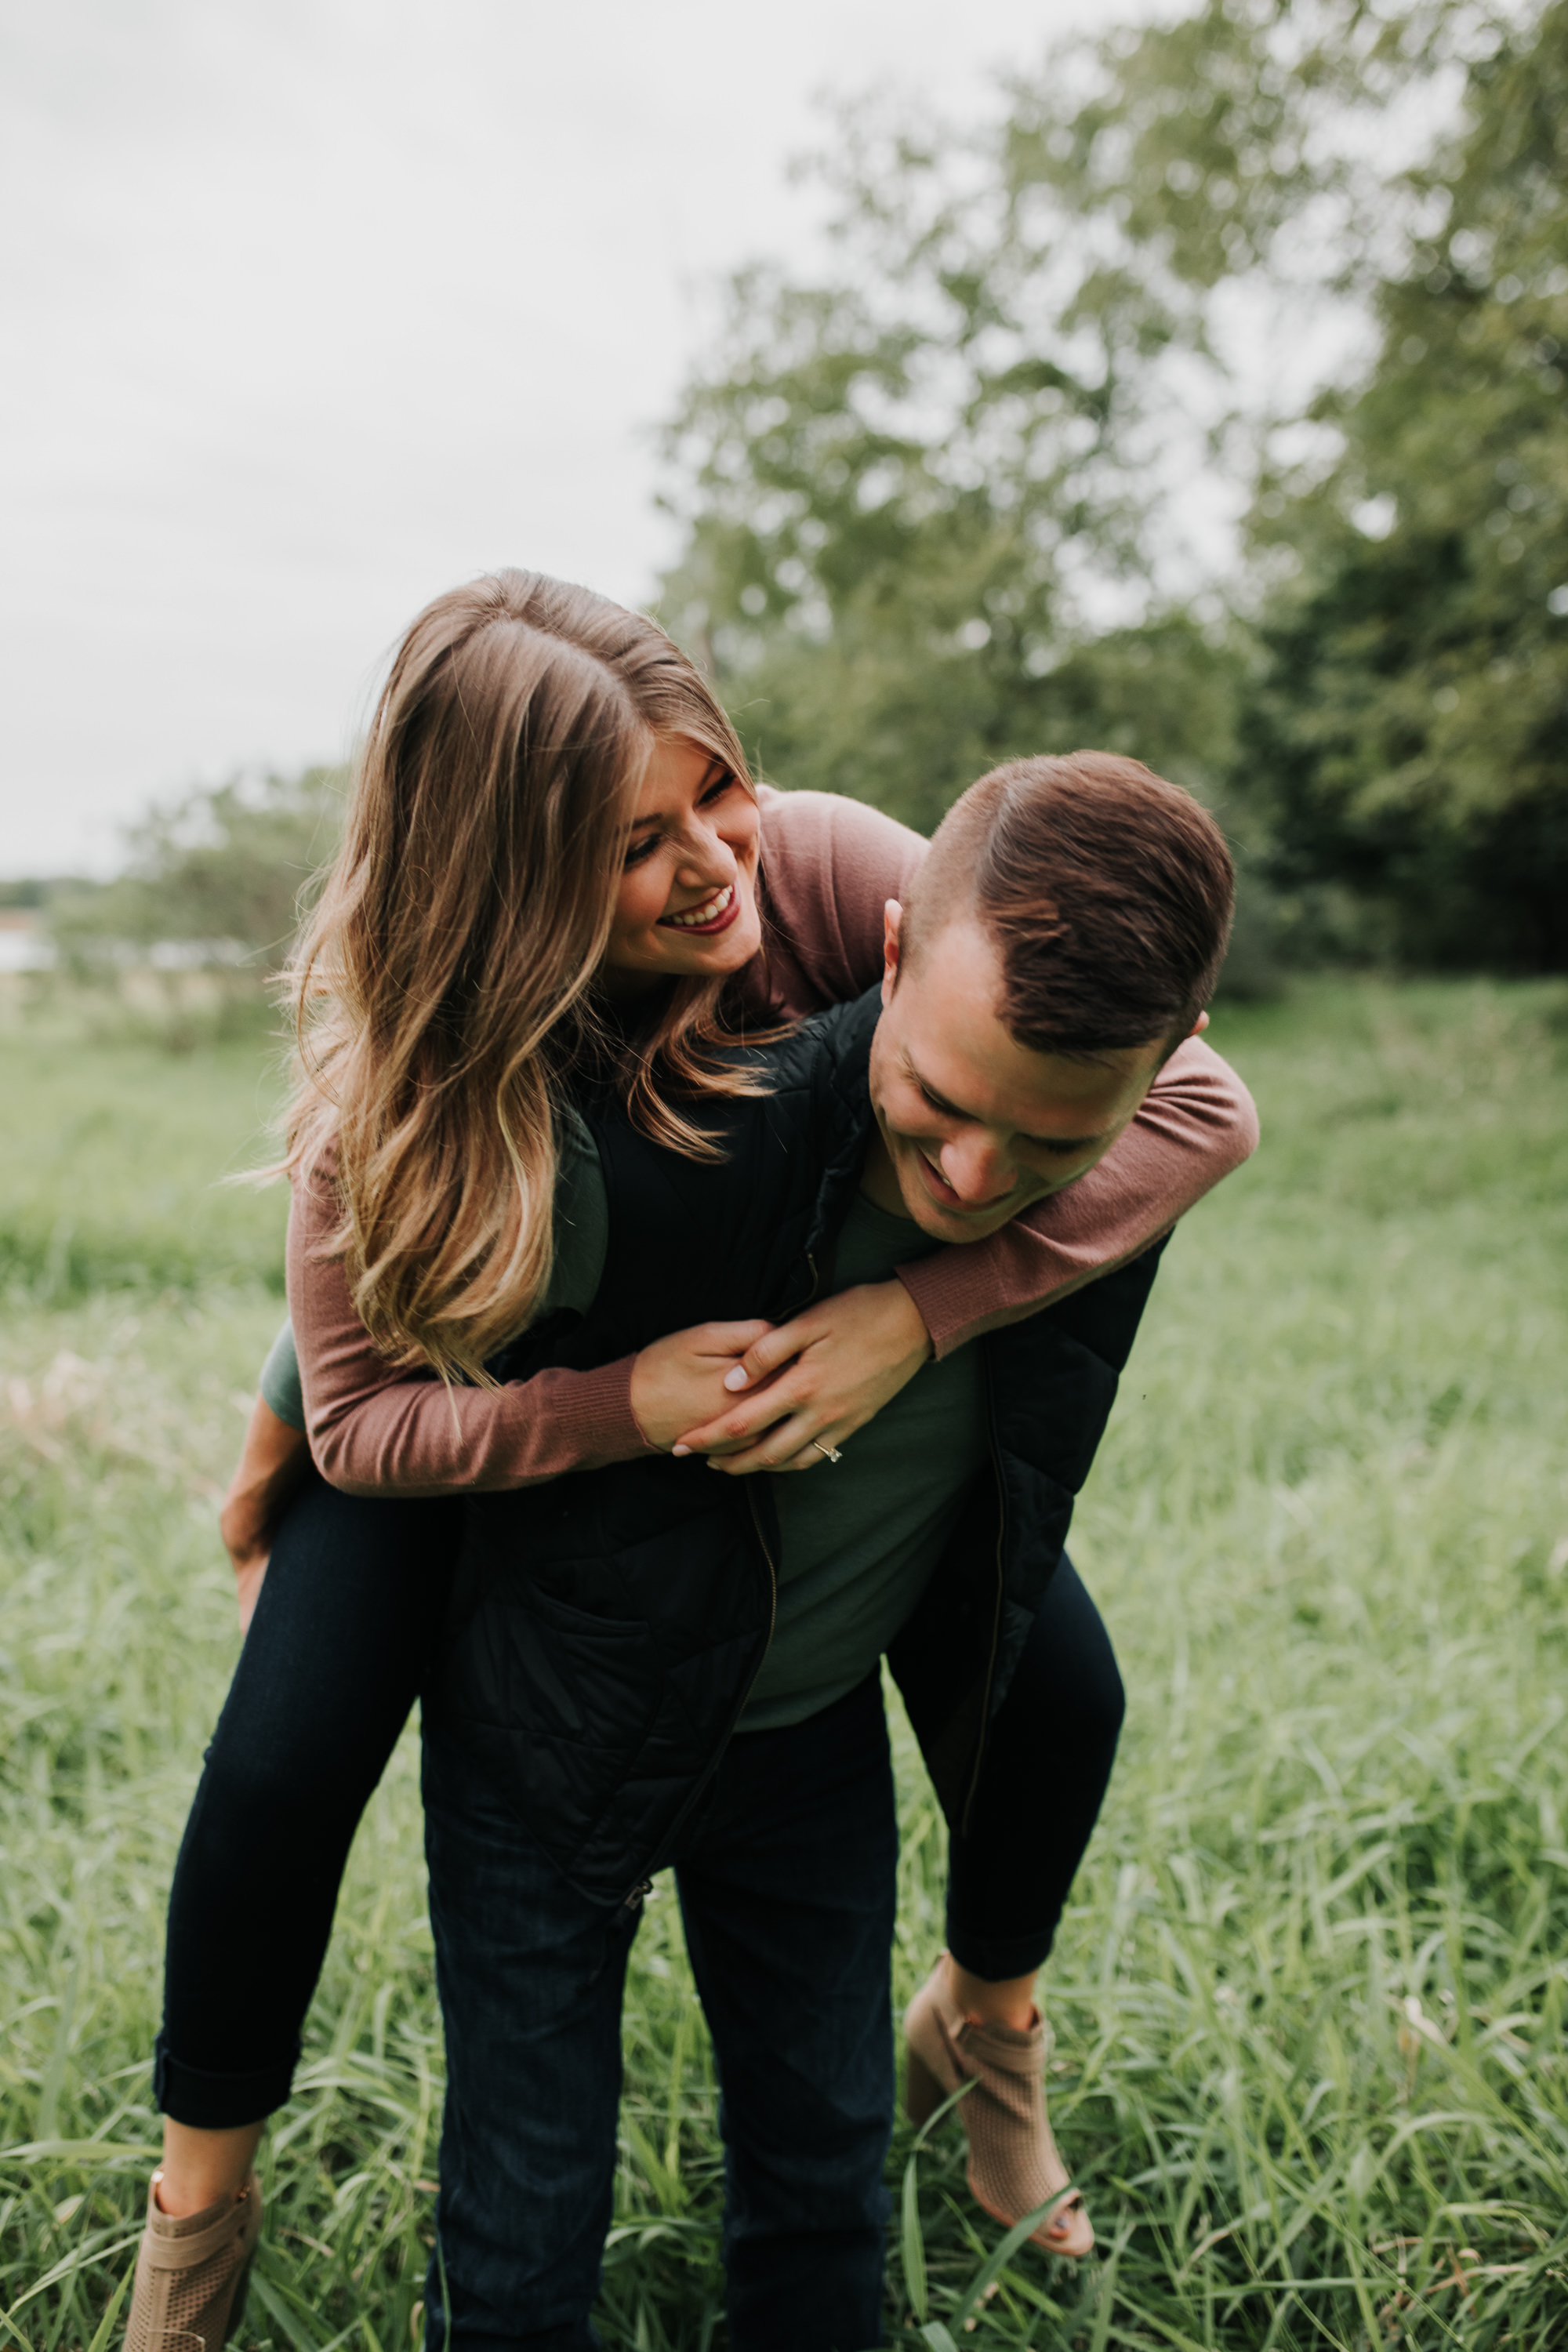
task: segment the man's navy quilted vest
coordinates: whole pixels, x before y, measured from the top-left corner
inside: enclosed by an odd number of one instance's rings
[[[767,1477],[726,1478],[695,1459],[650,1456],[518,1491],[468,1496],[447,1644],[426,1702],[426,1717],[468,1746],[544,1849],[581,1891],[607,1904],[633,1899],[701,1800],[766,1651],[773,1620],[779,1535]],[[752,1052],[770,1091],[703,1109],[726,1150],[721,1162],[697,1162],[654,1145],[608,1103],[584,1105],[608,1186],[610,1244],[602,1283],[587,1316],[536,1328],[492,1367],[505,1380],[555,1363],[584,1369],[612,1361],[671,1331],[710,1319],[784,1318],[830,1283],[834,1242],[855,1192],[872,1120],[866,1067],[879,1006],[876,993],[809,1020],[780,1044]],[[1074,1498],[1090,1466],[1154,1275],[1158,1248],[1054,1307],[979,1340],[987,1373],[993,1462],[890,1661],[949,1821],[961,1823],[975,1782],[984,1735],[1066,1539]]]

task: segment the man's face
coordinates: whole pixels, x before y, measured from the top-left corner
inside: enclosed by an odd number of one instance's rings
[[[926,943],[913,965],[899,970],[899,908],[889,903],[882,1013],[871,1049],[868,1084],[887,1160],[873,1150],[865,1182],[871,1198],[912,1218],[926,1234],[946,1243],[983,1240],[1034,1202],[1070,1182],[1100,1160],[1131,1122],[1157,1072],[1165,1040],[1117,1050],[1090,1064],[1033,1051],[1018,1044],[996,1016],[1001,974],[996,952],[977,921],[957,918]]]

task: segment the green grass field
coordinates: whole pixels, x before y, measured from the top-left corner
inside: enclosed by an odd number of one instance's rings
[[[1111,1799],[1047,1975],[1055,2123],[1099,2225],[1100,2258],[1074,2273],[1027,2248],[995,2272],[999,2231],[965,2200],[957,2124],[894,2148],[889,2341],[902,2347],[1415,2347],[1568,2346],[1568,999],[1550,988],[1313,985],[1282,1006],[1226,1010],[1214,1031],[1260,1098],[1264,1150],[1188,1221],[1167,1262],[1075,1533],[1074,1555],[1112,1625],[1130,1689],[1130,1722]],[[110,2294],[128,2272],[154,2130],[147,2071],[159,2000],[163,1907],[177,1833],[238,1641],[212,1514],[279,1305],[279,1202],[213,1185],[252,1153],[268,1085],[253,1049],[78,1045],[17,1029],[0,1039],[0,1280],[9,1284],[0,1354],[0,2308],[5,2342],[42,2348],[104,2345]],[[265,2147],[268,2237],[241,2342],[392,2352],[416,2341],[442,2080],[411,1734],[363,1830],[296,2096]],[[722,2343],[712,2074],[667,1887],[640,1934],[626,2017],[628,2092],[601,2326],[607,2345],[652,2352]],[[912,1990],[940,1939],[942,1833],[905,1736],[900,1993]]]

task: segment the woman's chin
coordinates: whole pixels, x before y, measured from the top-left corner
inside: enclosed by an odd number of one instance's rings
[[[730,976],[743,967],[760,949],[761,927],[753,912],[748,908],[729,929],[707,940],[698,938],[683,940],[665,968],[682,976],[710,979]]]
[[[730,940],[716,941],[710,952],[693,960],[688,969],[689,976],[708,979],[727,978],[740,971],[752,958],[760,944],[760,936],[748,940],[743,940],[732,943]]]

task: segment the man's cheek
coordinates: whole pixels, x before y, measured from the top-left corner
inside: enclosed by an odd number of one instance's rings
[[[945,1132],[940,1122],[933,1120],[929,1110],[922,1105],[916,1103],[904,1107],[896,1122],[896,1133],[912,1148],[923,1150],[934,1157],[941,1151],[945,1139]]]
[[[1075,1181],[1089,1163],[1083,1166],[1074,1165],[1059,1171],[1035,1174],[1031,1177],[1029,1195],[1031,1201],[1053,1196]]]

